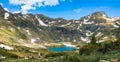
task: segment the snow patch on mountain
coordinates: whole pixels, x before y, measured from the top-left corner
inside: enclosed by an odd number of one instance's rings
[[[73,42],[76,42],[78,40],[74,39]]]
[[[75,21],[75,23],[80,23],[80,21]]]
[[[4,19],[7,19],[9,17],[9,13],[7,11],[4,15]]]
[[[100,40],[96,43],[99,43],[104,42],[103,38],[102,40]]]
[[[39,31],[42,31],[42,29],[39,29]]]
[[[105,23],[99,23],[100,26],[105,26]]]
[[[98,32],[100,33],[97,33],[96,37],[104,35],[101,33],[103,32]]]
[[[86,22],[87,20],[82,23],[84,24],[93,24],[94,22],[95,21],[90,22]]]
[[[28,15],[23,15],[24,18],[27,18]]]
[[[90,36],[94,33],[89,32],[88,33],[87,31],[86,36]]]
[[[78,31],[80,28],[80,26],[78,26],[77,29]]]
[[[13,50],[13,48],[9,46],[2,44],[0,44],[0,47],[8,50]]]
[[[103,36],[103,40],[105,40],[109,38],[110,37],[105,36],[104,38]]]
[[[68,23],[64,25],[61,25],[61,27],[63,27],[67,26],[71,24],[71,22]]]
[[[90,41],[89,37],[83,38],[85,37],[81,37],[81,39],[83,42],[90,43]]]
[[[39,40],[41,38],[38,37],[35,39]]]
[[[26,30],[27,34],[30,35],[31,35],[30,30]]]
[[[45,48],[46,50],[46,47],[42,45],[39,45],[40,48]]]
[[[116,23],[119,25],[120,25],[120,22],[117,21]]]
[[[22,29],[19,27],[17,27],[17,29]]]
[[[0,59],[5,59],[7,57],[4,56],[0,56]]]
[[[103,14],[103,17],[106,17],[106,14]]]
[[[13,28],[8,28],[13,32],[15,32],[15,29]]]
[[[31,43],[35,43],[36,39],[33,39],[32,37],[31,42]]]
[[[75,47],[77,46],[70,44],[72,43],[64,42],[63,45],[70,47]]]
[[[88,39],[88,38],[81,37],[82,42],[83,41],[86,41],[87,43]]]
[[[114,24],[113,26],[116,28],[119,28],[119,26]]]
[[[94,21],[90,22],[89,21],[88,23],[89,19],[84,19],[82,23],[85,24],[92,24],[93,22]]]
[[[111,18],[107,20],[113,21],[117,20],[115,18]]]
[[[61,22],[63,20],[58,20],[58,22]]]
[[[88,17],[89,18],[91,18],[90,14]]]
[[[104,17],[102,17],[108,21],[113,21],[111,22],[118,20],[116,19],[120,19],[119,17],[112,18]]]
[[[37,19],[40,25],[44,26],[48,26],[48,25],[44,23],[41,19],[36,16]]]
[[[56,21],[52,21],[47,23],[52,24],[56,23]]]
[[[84,23],[85,22],[89,21],[89,19],[84,19]]]

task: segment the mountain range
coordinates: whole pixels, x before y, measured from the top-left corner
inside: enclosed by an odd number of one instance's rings
[[[45,47],[43,46],[39,46],[40,44],[47,43],[47,44],[51,43],[68,42],[76,43],[77,42],[89,43],[92,36],[93,35],[95,35],[97,39],[97,42],[102,42],[108,40],[116,40],[116,38],[120,38],[120,17],[118,17],[112,18],[108,16],[105,12],[101,11],[93,13],[89,15],[83,17],[77,20],[68,20],[61,18],[51,18],[46,16],[42,14],[29,14],[15,13],[11,13],[4,9],[0,5],[0,44],[2,45],[6,45],[6,49],[8,45],[9,46],[24,46],[33,48],[34,47]],[[10,50],[10,47],[9,48]]]

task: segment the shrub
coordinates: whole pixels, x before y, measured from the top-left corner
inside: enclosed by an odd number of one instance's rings
[[[102,52],[104,54],[110,51],[116,50],[120,49],[120,43],[119,39],[117,40],[113,42],[114,41],[107,43],[106,42],[108,41],[101,43],[101,44],[97,50],[98,52]]]
[[[83,55],[89,55],[95,51],[98,47],[99,46],[95,45],[87,44],[88,45],[84,45],[84,46],[80,48],[79,53],[81,55],[85,54]]]
[[[94,33],[91,39],[91,44],[96,44],[96,40],[97,41],[95,36]]]
[[[12,58],[18,58],[19,56],[13,54],[9,56]]]
[[[62,56],[66,54],[63,52],[60,53],[49,53],[45,55],[45,58],[52,57]]]

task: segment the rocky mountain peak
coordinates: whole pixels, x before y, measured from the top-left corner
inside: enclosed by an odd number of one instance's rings
[[[100,11],[98,12],[92,13],[91,16],[96,17],[101,17],[102,16],[107,17],[107,15],[104,11]]]

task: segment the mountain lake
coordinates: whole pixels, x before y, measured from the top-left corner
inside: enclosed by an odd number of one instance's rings
[[[74,47],[62,46],[64,47],[51,47],[46,49],[53,52],[62,52],[67,51],[71,51],[75,49]]]

